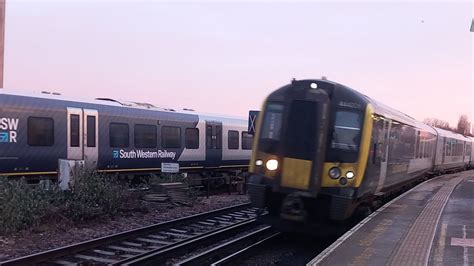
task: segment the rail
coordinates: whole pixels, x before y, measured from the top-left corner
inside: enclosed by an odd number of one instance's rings
[[[121,264],[126,263],[158,251],[180,246],[185,243],[199,239],[206,235],[215,234],[219,232],[232,232],[231,228],[239,228],[255,222],[256,213],[256,209],[251,207],[249,202],[208,212],[198,214],[128,231],[47,251],[7,261],[1,262],[0,265],[19,265],[43,263],[72,264],[77,264],[85,262],[90,262],[112,264]]]

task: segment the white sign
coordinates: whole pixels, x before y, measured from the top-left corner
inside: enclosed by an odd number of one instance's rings
[[[175,173],[179,172],[179,163],[161,163],[161,172],[166,173]]]

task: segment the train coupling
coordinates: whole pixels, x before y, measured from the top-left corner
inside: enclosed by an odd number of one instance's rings
[[[280,217],[283,219],[295,221],[299,221],[301,222],[306,221],[308,215],[306,210],[304,206],[304,203],[302,197],[296,194],[289,194],[283,199],[281,208]]]

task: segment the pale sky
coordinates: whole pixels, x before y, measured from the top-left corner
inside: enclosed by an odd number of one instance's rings
[[[435,117],[446,120],[454,127],[460,114],[466,114],[473,118],[473,89],[474,35],[469,30],[474,11],[473,2],[421,2],[417,3],[395,2],[263,2],[224,2],[94,1],[33,1],[7,0],[5,44],[5,88],[28,90],[51,90],[67,95],[95,98],[106,97],[153,103],[160,106],[193,108],[198,111],[246,117],[249,110],[259,109],[264,98],[272,91],[290,82],[292,78],[319,78],[323,75],[329,79],[346,85],[420,120],[426,117]]]

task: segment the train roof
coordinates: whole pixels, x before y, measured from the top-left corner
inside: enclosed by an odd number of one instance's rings
[[[47,91],[31,91],[7,89],[0,89],[0,94],[15,96],[36,98],[75,102],[108,106],[113,106],[127,108],[174,113],[179,113],[183,114],[196,115],[204,119],[209,120],[216,119],[223,120],[229,123],[240,124],[244,122],[248,121],[241,117],[236,117],[225,115],[197,112],[193,109],[187,108],[169,108],[161,107],[151,103],[123,100],[116,99],[105,97],[100,97],[92,99],[77,97],[66,96],[59,93]]]
[[[353,91],[354,93],[367,100],[374,108],[375,113],[383,116],[384,117],[389,118],[404,124],[410,125],[423,130],[428,131],[432,133],[436,133],[435,132],[434,128],[426,124],[421,122],[410,116],[402,112],[388,106],[379,101],[376,100],[360,92],[359,91],[338,83],[326,80],[322,80],[322,81],[334,84],[346,89]]]
[[[438,133],[438,135],[443,137],[447,137],[464,141],[470,141],[471,139],[470,137],[466,136],[463,135],[458,133],[443,129],[434,127],[434,128]]]

